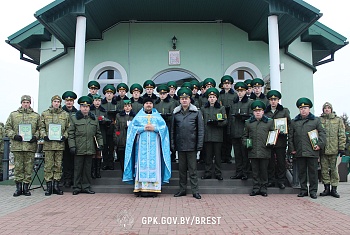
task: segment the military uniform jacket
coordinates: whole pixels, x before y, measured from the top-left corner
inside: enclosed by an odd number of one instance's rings
[[[170,101],[170,100],[167,96],[163,101],[159,98],[155,101],[154,106],[154,107],[161,115],[166,123],[167,127],[170,128],[172,113],[176,105],[174,102]]]
[[[110,124],[112,125],[107,126],[106,136],[107,135],[113,135],[114,131],[114,126],[113,124],[115,120],[116,119],[116,115],[118,111],[117,102],[115,96],[110,103],[109,103],[105,97],[101,102],[101,106],[106,110],[108,119],[110,119],[113,123]]]
[[[243,136],[245,124],[245,121],[251,117],[252,113],[252,111],[250,107],[252,102],[252,100],[250,99],[245,95],[240,102],[238,96],[234,99],[230,106],[230,110],[228,120],[228,131],[232,139],[233,138],[240,138]]]
[[[68,130],[68,143],[70,148],[76,147],[76,155],[92,155],[96,153],[96,147],[95,136],[97,142],[99,146],[103,146],[103,141],[102,136],[100,130],[98,121],[94,114],[93,115],[90,111],[87,116],[83,116],[82,112],[78,111],[72,118],[72,122]]]
[[[205,134],[204,138],[204,142],[223,142],[223,136],[224,128],[227,124],[227,119],[226,114],[225,107],[220,105],[217,101],[214,105],[215,106],[210,106],[209,102],[205,104],[201,110],[203,116],[204,122]],[[217,125],[208,125],[208,120],[218,120],[217,115],[219,113],[223,120],[218,122]]]
[[[149,97],[154,101],[158,98],[153,92],[151,96],[147,96],[149,95],[146,93],[141,97],[144,98]]]
[[[175,94],[174,95],[172,98],[168,93],[168,99],[169,97],[170,101],[175,103],[175,107],[179,105],[180,105],[179,97]]]
[[[266,96],[266,95],[262,93],[258,96],[257,97],[255,93],[251,93],[250,98],[251,99],[255,100],[259,100],[266,104],[267,107],[269,105],[269,101]]]
[[[227,93],[224,89],[220,91],[220,95],[218,99],[218,101],[221,105],[225,107],[227,115],[228,113],[229,115],[229,110],[231,105],[236,98],[238,98],[238,96],[236,92],[231,88]]]
[[[323,126],[326,132],[326,137],[327,139],[325,147],[323,152],[327,155],[338,155],[338,151],[340,150],[344,150],[345,148],[346,141],[345,128],[343,121],[341,118],[337,117],[335,113],[327,114],[323,113],[320,118]]]
[[[130,99],[132,104],[132,109],[135,114],[137,114],[143,107],[143,100],[141,96],[136,102],[133,97]]]
[[[61,108],[55,109],[51,107],[50,108],[46,110],[41,114],[40,123],[40,136],[42,139],[46,136],[49,136],[49,125],[52,124],[57,124],[61,125],[61,135],[67,139],[68,137],[69,120],[70,118],[68,113]],[[43,150],[64,150],[65,146],[64,141],[57,141],[54,140],[50,141],[45,141],[43,146]]]
[[[106,110],[101,106],[98,107],[100,108],[97,108],[93,105],[91,105],[90,108],[90,112],[93,113],[99,122],[99,125],[101,133],[103,140],[104,146],[106,142],[106,133],[109,126],[112,125],[111,120],[107,121],[103,119],[105,118],[109,118],[107,116]]]
[[[190,104],[190,105],[187,111],[183,111],[181,105],[177,106],[173,111],[171,133],[171,149],[179,151],[198,151],[202,150],[203,146],[204,134],[204,130],[203,117],[201,111],[194,105]]]
[[[311,113],[304,119],[302,119],[301,114],[297,115],[291,122],[291,132],[289,133],[288,150],[290,152],[296,151],[296,157],[310,157],[319,158],[319,151],[315,151],[312,147],[310,140],[308,136],[308,132],[316,129],[318,132],[318,146],[322,149],[324,149],[326,142],[326,133],[322,125],[320,118],[316,117]]]
[[[128,116],[124,110],[123,111],[118,114],[117,113],[115,127],[114,142],[118,148],[125,148],[126,144],[127,130],[128,127],[127,122],[132,120],[135,116],[136,114],[131,110]]]
[[[10,138],[11,142],[11,151],[23,151],[36,152],[37,148],[37,142],[32,143],[21,141],[14,141],[14,136],[19,134],[19,124],[31,124],[31,129],[32,135],[39,139],[39,134],[40,116],[38,113],[34,112],[32,108],[25,109],[21,107],[16,111],[10,113],[5,126],[5,131],[6,135]]]
[[[271,157],[271,148],[266,147],[266,144],[268,136],[269,131],[270,131],[274,130],[273,121],[273,120],[264,115],[261,120],[258,120],[254,117],[252,117],[245,122],[245,127],[244,134],[242,139],[242,143],[246,148],[247,146],[247,140],[248,138],[252,140],[252,148],[248,150],[248,158],[256,158],[267,159]]]
[[[118,113],[124,110],[124,100],[128,100],[130,99],[126,96],[125,95],[122,99],[120,96],[118,96],[115,98],[116,104],[117,102],[117,106],[116,110],[117,108],[117,113]]]
[[[268,117],[272,119],[285,118],[287,118],[288,133],[290,130],[291,122],[290,113],[288,109],[283,107],[282,105],[278,104],[274,113],[271,110],[271,105],[268,105],[266,109],[264,114]],[[283,133],[279,134],[276,145],[273,147],[280,148],[286,148],[287,146],[287,142],[288,134],[281,134]]]

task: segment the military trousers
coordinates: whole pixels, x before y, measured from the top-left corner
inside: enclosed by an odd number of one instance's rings
[[[221,176],[221,147],[222,143],[220,142],[205,142],[204,146],[205,146],[206,157],[205,162],[205,176],[212,176],[213,168],[214,165],[214,169],[215,176]],[[213,164],[213,159],[215,163],[216,164]],[[215,161],[214,159],[215,157]]]
[[[239,175],[244,176],[242,175],[248,176],[249,166],[250,168],[250,162],[248,158],[248,153],[246,148],[242,144],[242,139],[240,138],[233,138],[232,141],[234,151],[235,159],[236,171],[236,175]]]
[[[74,155],[71,154],[70,151],[68,144],[68,141],[66,141],[65,145],[65,149],[63,152],[63,158],[62,162],[63,168],[63,177],[65,182],[68,182],[73,183],[74,175]]]
[[[224,130],[223,135],[223,141],[221,149],[221,155],[222,160],[226,162],[232,160],[231,151],[232,153],[232,143],[230,135],[231,134],[227,134]]]
[[[103,160],[104,166],[113,167],[114,165],[114,146],[113,135],[106,135],[106,146],[104,146],[103,155]]]
[[[34,152],[24,151],[19,152],[15,151],[13,152],[14,156],[14,179],[16,182],[31,183],[32,175],[33,172]]]
[[[268,179],[269,183],[276,183],[274,182],[281,184],[281,183],[285,183],[286,173],[286,148],[281,147],[283,148],[272,148],[271,155],[268,166]]]
[[[91,175],[92,155],[77,155],[75,156],[74,165],[74,181],[73,190],[85,190],[90,189],[92,177],[91,179]]]
[[[320,160],[321,168],[321,172],[322,180],[323,184],[331,184],[331,186],[338,186],[339,180],[338,168],[336,164],[337,160],[337,155],[321,155]]]
[[[197,164],[197,151],[184,151],[182,152],[178,152],[179,172],[179,176],[180,191],[182,191],[186,192],[187,186],[187,170],[189,171],[189,175],[190,179],[192,194],[198,193],[198,185]]]
[[[45,152],[45,156],[44,175],[45,181],[48,182],[55,180],[56,181],[60,181],[62,176],[62,165],[63,151],[61,150],[46,150]]]
[[[299,179],[301,187],[300,193],[306,193],[309,191],[311,195],[311,193],[315,193],[316,195],[318,188],[318,158],[314,157],[298,157],[297,160],[298,167],[299,173]],[[309,189],[308,191],[307,182],[309,182]]]
[[[119,160],[122,173],[124,172],[124,168],[125,154],[125,147],[118,147],[117,151],[117,155]],[[123,174],[122,175],[123,177]]]
[[[265,158],[251,158],[250,161],[251,161],[252,169],[253,187],[253,191],[257,193],[259,192],[263,193],[267,193],[268,173],[268,169],[269,159]]]

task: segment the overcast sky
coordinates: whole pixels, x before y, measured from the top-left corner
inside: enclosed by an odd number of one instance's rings
[[[0,66],[2,86],[3,91],[0,118],[0,122],[5,122],[10,112],[16,110],[20,105],[20,96],[27,93],[33,97],[32,107],[37,111],[38,82],[39,73],[36,69],[36,65],[20,60],[20,52],[4,42],[11,35],[36,20],[33,13],[52,2],[52,0],[36,0],[34,1],[22,0],[15,1],[1,1],[0,4],[2,11],[0,18],[1,25],[0,38],[0,50],[1,54],[0,61]],[[340,115],[345,112],[350,116],[350,104],[345,102],[349,98],[347,85],[350,85],[350,70],[348,69],[350,64],[350,44],[342,49],[335,53],[335,61],[321,66],[316,67],[318,71],[314,74],[314,86],[315,94],[314,98],[315,114],[320,115],[323,103],[327,101],[333,104],[334,110]],[[321,1],[319,0],[305,0],[310,4],[319,9],[323,15],[319,21],[344,36],[349,40],[350,36],[350,32],[348,10],[344,5],[348,1],[344,0]],[[297,108],[295,107],[288,107],[291,109]]]

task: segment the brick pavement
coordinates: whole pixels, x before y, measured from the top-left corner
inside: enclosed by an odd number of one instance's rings
[[[17,198],[11,197],[15,186],[0,186],[0,234],[7,234],[147,234],[349,234],[350,224],[346,222],[350,221],[350,185],[342,182],[338,188],[342,198],[325,197],[314,200],[307,198],[298,198],[294,195],[270,195],[266,198],[260,196],[252,197],[245,195],[217,195],[204,194],[202,200],[196,200],[190,195],[176,199],[171,195],[162,195],[157,198],[137,198],[132,195],[118,194],[103,194],[87,195],[81,194],[74,196],[68,193],[62,196],[55,195],[48,197],[43,196],[43,190],[36,189],[31,197],[21,196]],[[215,216],[216,224],[206,224],[196,223],[196,217],[210,217],[212,223]],[[158,225],[145,220],[149,217],[156,217]],[[181,217],[190,219],[185,223],[181,224]]]

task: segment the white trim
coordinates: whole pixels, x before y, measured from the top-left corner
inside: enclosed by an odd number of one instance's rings
[[[151,79],[153,81],[159,76],[167,72],[176,71],[184,72],[189,74],[191,75],[199,81],[202,81],[202,79],[200,79],[197,75],[190,71],[182,68],[169,68],[162,70],[156,73]]]
[[[89,81],[97,81],[101,84],[114,82],[112,83],[120,83],[122,82],[126,84],[128,80],[126,71],[119,63],[112,61],[105,61],[95,66],[91,71],[89,75]],[[111,80],[111,79],[102,80],[98,80],[98,76],[103,72],[107,70],[116,70],[120,72],[121,76],[122,79],[115,79]]]
[[[253,78],[262,78],[262,74],[260,70],[253,64],[248,62],[242,61],[243,62],[238,62],[234,64],[233,64],[226,69],[225,74],[226,75],[231,75],[233,71],[240,70],[245,70],[252,74]]]

